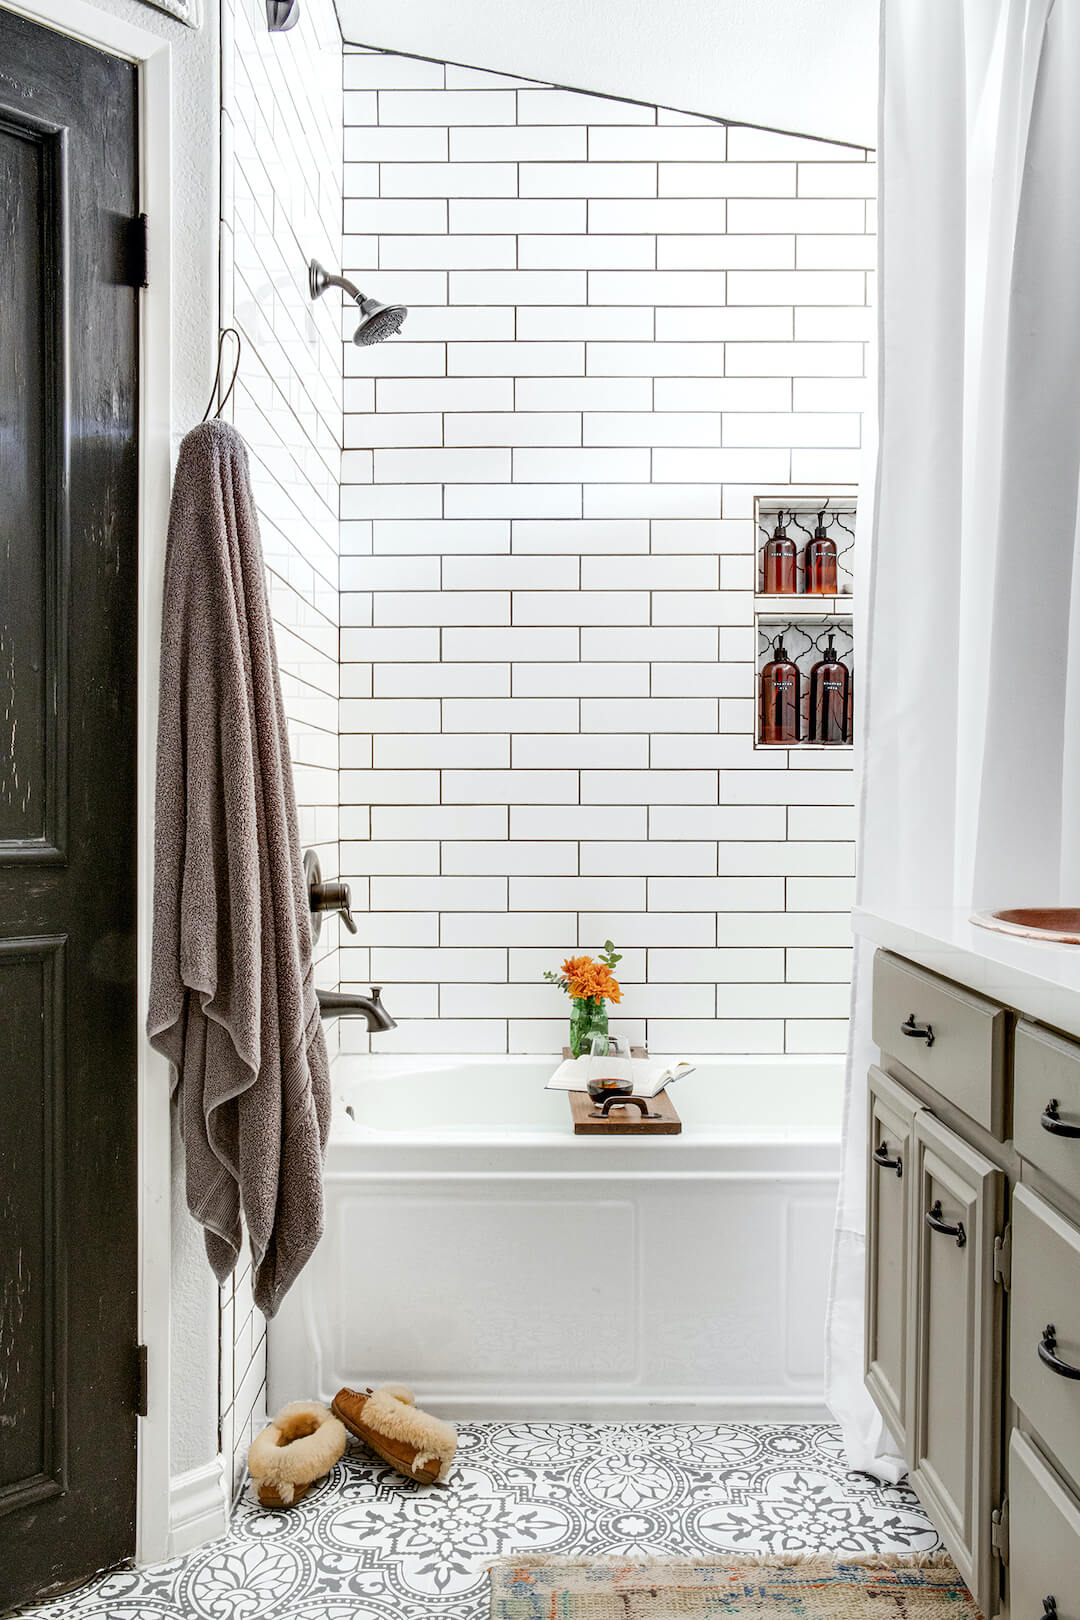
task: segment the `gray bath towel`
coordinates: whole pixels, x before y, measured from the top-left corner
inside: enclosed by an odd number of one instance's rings
[[[181,444],[172,500],[165,574],[157,761],[153,953],[148,1029],[152,1044],[172,1062],[186,1161],[186,1194],[191,1213],[204,1227],[208,1258],[219,1281],[231,1274],[241,1250],[243,1217],[252,1247],[255,1302],[270,1317],[312,1252],[323,1230],[322,1162],[329,1120],[328,1063],[313,978],[309,912],[301,864],[292,774],[259,534],[243,440],[230,425],[212,420],[190,431]]]

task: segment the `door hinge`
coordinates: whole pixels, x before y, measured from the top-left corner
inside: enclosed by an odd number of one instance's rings
[[[148,240],[148,217],[144,212],[127,221],[125,249],[125,277],[127,284],[137,289],[146,288],[148,284],[149,253]]]
[[[1009,1504],[1007,1497],[1002,1500],[1000,1508],[993,1510],[992,1517],[991,1543],[993,1551],[1004,1565],[1008,1566],[1009,1558]]]
[[[148,1416],[148,1347],[144,1344],[140,1344],[135,1347],[136,1363],[135,1411],[137,1416],[144,1417]]]
[[[1012,1241],[1011,1224],[1008,1224],[1001,1236],[995,1237],[993,1262],[994,1272],[994,1281],[1001,1283],[1006,1292],[1011,1291]]]

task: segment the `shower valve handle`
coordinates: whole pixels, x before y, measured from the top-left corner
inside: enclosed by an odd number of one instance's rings
[[[358,933],[357,925],[351,913],[351,893],[349,884],[339,879],[327,882],[323,881],[317,853],[309,848],[304,854],[303,866],[312,921],[312,940],[318,942],[323,915],[338,913],[346,927],[354,934]]]
[[[311,903],[313,911],[317,910],[324,913],[337,913],[351,933],[357,934],[357,925],[351,913],[351,893],[349,884],[344,881],[336,880],[320,884],[317,891],[313,888],[311,892]]]

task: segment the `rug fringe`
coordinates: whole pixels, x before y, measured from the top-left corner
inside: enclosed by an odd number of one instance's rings
[[[488,1571],[504,1568],[542,1568],[546,1567],[587,1568],[609,1566],[613,1569],[626,1567],[659,1568],[683,1567],[706,1568],[736,1565],[751,1568],[773,1567],[778,1570],[796,1566],[810,1573],[835,1569],[839,1565],[893,1570],[906,1569],[955,1568],[949,1553],[940,1551],[923,1553],[863,1553],[841,1554],[804,1553],[718,1553],[709,1557],[681,1557],[676,1554],[633,1558],[609,1554],[567,1557],[556,1554],[539,1554],[505,1555],[483,1566]]]

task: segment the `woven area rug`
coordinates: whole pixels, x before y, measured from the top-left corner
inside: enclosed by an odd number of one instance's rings
[[[713,1617],[753,1616],[797,1620],[930,1620],[980,1620],[979,1612],[952,1562],[943,1554],[921,1558],[743,1557],[732,1555],[703,1560],[638,1562],[614,1559],[504,1559],[491,1568],[491,1620],[709,1620]]]

